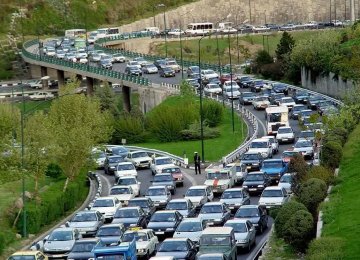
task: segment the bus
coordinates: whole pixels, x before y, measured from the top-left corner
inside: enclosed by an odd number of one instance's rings
[[[210,33],[214,31],[215,29],[213,23],[207,22],[203,22],[205,23],[192,23],[188,24],[187,29],[185,32],[186,35],[194,36],[201,35],[205,35]]]
[[[96,37],[97,39],[102,38],[114,36],[118,36],[120,33],[119,28],[99,28],[101,29],[97,29],[97,35]]]
[[[86,36],[86,30],[84,29],[69,29],[71,30],[66,30],[65,33],[65,37],[68,38],[85,38]]]
[[[268,135],[272,135],[277,133],[279,127],[284,126],[289,126],[288,111],[288,107],[286,106],[271,106],[267,108],[266,109],[266,123],[267,133]]]

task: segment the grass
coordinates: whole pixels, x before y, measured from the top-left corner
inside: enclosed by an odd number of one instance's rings
[[[223,122],[218,128],[221,134],[218,138],[204,140],[204,156],[206,161],[217,161],[232,151],[242,143],[245,138],[247,134],[247,125],[235,114],[234,118],[234,122],[235,130],[233,134],[232,129],[232,118],[230,109],[226,109],[224,115]],[[201,144],[200,139],[196,141],[171,142],[167,143],[150,142],[135,144],[138,146],[149,148],[156,149],[168,152],[179,156],[183,156],[184,152],[188,158],[190,158],[189,162],[191,163],[193,154],[196,150],[201,155]],[[176,105],[176,99],[169,99],[166,101],[170,104]],[[243,135],[241,132],[241,128],[243,125]]]
[[[332,191],[329,202],[325,204],[324,211],[324,221],[323,236],[336,237],[342,238],[345,242],[343,253],[343,259],[358,259],[360,252],[360,248],[358,244],[360,232],[360,209],[358,206],[360,203],[360,189],[358,188],[360,185],[360,157],[358,156],[360,152],[360,125],[358,125],[349,137],[348,141],[343,148],[343,157],[340,166],[339,176],[340,182]]]
[[[24,110],[22,102],[16,103],[16,105],[21,111],[25,111],[25,115],[27,113],[33,112],[37,110],[47,110],[50,108],[51,104],[51,100],[46,100],[48,101],[26,101],[25,104],[25,110]]]
[[[267,247],[267,250],[263,256],[263,259],[270,259],[268,260],[277,259],[292,260],[299,259],[299,257],[296,253],[292,248],[292,247],[286,244],[283,239],[277,238],[275,232],[273,232],[270,236]]]

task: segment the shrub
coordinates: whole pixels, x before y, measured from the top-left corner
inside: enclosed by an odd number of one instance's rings
[[[292,187],[291,187],[294,194],[297,196],[300,185],[304,180],[306,175],[308,174],[309,168],[309,167],[304,159],[302,155],[297,155],[289,161],[288,172],[292,173],[296,173],[293,176]]]
[[[122,139],[126,139],[127,144],[128,143],[133,143],[144,142],[146,139],[146,133],[143,120],[141,117],[130,115],[124,115],[123,117],[115,121],[114,128],[114,130],[112,138],[112,143],[116,144],[120,144],[122,143]]]
[[[304,204],[308,210],[312,213],[314,217],[317,215],[317,210],[320,203],[326,198],[327,194],[327,187],[326,183],[322,180],[314,178],[311,178],[303,183],[300,188],[299,193],[297,198],[299,202]]]
[[[287,221],[291,216],[295,215],[297,211],[302,210],[306,210],[306,208],[303,204],[298,202],[294,200],[291,201],[282,206],[278,212],[274,222],[275,230],[278,237],[283,238],[284,230],[284,226]]]
[[[223,107],[220,103],[213,100],[206,100],[203,105],[203,117],[209,127],[215,127],[217,126],[222,122],[224,111]]]
[[[309,245],[309,246],[306,259],[311,260],[321,260],[326,259],[339,260],[344,258],[343,251],[344,244],[344,240],[340,238],[336,237],[321,237],[321,238],[313,240]]]
[[[52,178],[56,179],[61,178],[59,177],[63,175],[63,171],[60,166],[54,163],[50,163],[47,167],[46,172],[45,170],[45,175]]]
[[[274,62],[276,63],[264,64],[265,65],[261,66],[260,71],[261,75],[266,78],[270,78],[273,80],[281,80],[284,75],[282,68],[282,63],[278,62]]]
[[[334,179],[335,179],[333,171],[332,171],[327,168],[323,166],[313,166],[310,170],[307,176],[306,175],[306,180],[310,179],[311,178],[316,178],[324,181],[327,185],[328,186],[334,183]]]
[[[325,166],[331,168],[329,169],[334,169],[338,167],[340,163],[342,156],[342,146],[339,142],[331,141],[327,141],[329,142],[324,142],[324,143],[321,150],[321,163]]]
[[[294,213],[286,222],[283,229],[283,233],[284,241],[289,244],[298,250],[304,252],[306,249],[308,244],[312,237],[314,225],[312,215],[306,210],[298,210],[295,215]]]
[[[182,140],[199,140],[201,137],[201,130],[200,123],[196,121],[188,127],[190,128],[181,131]],[[220,136],[220,131],[216,129],[212,128],[209,128],[206,124],[204,121],[203,132],[204,139],[208,139],[215,138]]]
[[[5,235],[2,233],[0,233],[0,254],[2,254],[5,247]]]
[[[336,137],[338,141],[340,141],[342,146],[344,145],[348,137],[348,132],[345,128],[341,127],[337,127],[333,129],[332,130],[328,135],[332,135]]]

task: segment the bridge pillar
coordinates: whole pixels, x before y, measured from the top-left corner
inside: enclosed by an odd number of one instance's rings
[[[41,78],[42,78],[48,75],[47,67],[42,66],[40,67],[41,73]],[[45,90],[48,89],[48,79],[43,79],[45,80],[42,80],[43,89]]]
[[[130,87],[124,86],[122,86],[123,103],[123,107],[126,112],[130,112],[131,110],[130,93]]]
[[[83,76],[78,74],[76,74],[76,80],[79,80],[77,81],[82,82],[83,78]]]
[[[65,84],[65,75],[64,71],[60,70],[57,70],[57,74],[58,84],[59,88],[64,86]]]
[[[92,96],[94,91],[94,78],[88,77],[86,77],[87,90],[87,94],[88,96]]]

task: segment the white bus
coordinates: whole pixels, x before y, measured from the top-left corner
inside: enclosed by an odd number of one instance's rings
[[[192,36],[203,35],[209,34],[215,30],[213,23],[207,22],[203,22],[205,23],[192,23],[188,24],[187,29],[185,32],[185,34]]]
[[[85,38],[86,36],[86,30],[84,29],[69,29],[71,30],[66,30],[65,33],[65,37],[68,38]]]
[[[266,109],[266,121],[267,133],[268,135],[272,135],[277,133],[279,127],[284,126],[289,126],[288,112],[288,108],[285,106],[271,106],[267,108]]]

